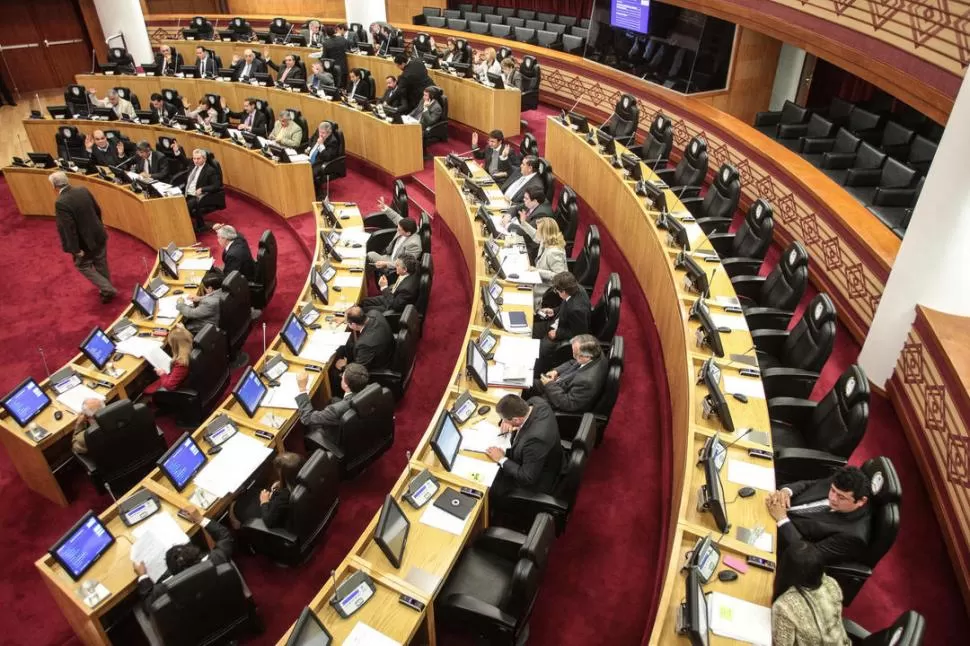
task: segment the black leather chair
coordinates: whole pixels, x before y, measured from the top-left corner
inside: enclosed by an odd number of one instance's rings
[[[228,30],[232,32],[237,40],[251,37],[253,33],[253,29],[251,25],[244,17],[236,16],[229,21],[228,26]]]
[[[873,144],[877,143],[880,140],[882,124],[885,119],[879,114],[860,108],[857,105],[850,113],[847,121],[844,127],[864,141]]]
[[[906,161],[908,165],[924,176],[928,173],[929,168],[935,156],[938,145],[929,139],[920,135],[914,138],[907,157]]]
[[[110,403],[94,415],[94,423],[85,430],[86,453],[76,455],[99,492],[106,492],[114,499],[129,489],[154,468],[157,460],[166,450],[166,445],[162,432],[155,424],[155,419],[151,409],[144,403],[135,403],[125,399]]]
[[[431,53],[432,49],[431,44],[431,37],[425,31],[417,33],[412,41],[413,48],[422,54]]]
[[[659,112],[652,122],[646,139],[643,144],[630,147],[630,151],[640,157],[644,162],[652,167],[667,163],[673,146],[673,138],[672,121]]]
[[[272,230],[265,230],[258,243],[258,249],[255,261],[256,271],[254,280],[249,282],[250,296],[250,302],[253,309],[261,311],[266,309],[274,295],[277,283],[277,243]]]
[[[581,286],[591,295],[597,279],[600,267],[601,245],[600,234],[596,225],[590,225],[587,231],[584,246],[575,259],[567,259],[568,270],[575,276]]]
[[[67,159],[78,159],[88,154],[87,153],[84,142],[85,140],[76,126],[69,126],[63,125],[58,127],[55,137],[55,141],[57,148],[58,156]]]
[[[322,449],[334,456],[342,478],[354,478],[390,448],[394,441],[395,423],[394,412],[395,400],[390,390],[377,383],[370,383],[351,399],[351,408],[342,417],[335,437],[326,435],[322,430],[312,430],[306,433],[304,440],[308,452]]]
[[[440,28],[447,28],[447,19],[441,16],[426,16],[425,20],[429,27]]]
[[[791,101],[786,100],[781,111],[768,111],[758,112],[755,116],[754,127],[763,133],[773,138],[778,138],[779,128],[782,125],[793,125],[806,123],[811,113],[807,108],[798,105]]]
[[[578,229],[579,217],[579,210],[578,199],[574,191],[569,186],[564,186],[560,192],[556,207],[554,214],[566,243],[565,251],[568,258],[572,255],[574,244]]]
[[[248,355],[241,350],[252,327],[250,295],[248,281],[239,271],[234,271],[225,277],[222,286],[219,328],[225,332],[228,342],[229,355],[233,362],[233,367],[239,367],[248,363]]]
[[[421,323],[420,329],[423,331],[423,323],[430,300],[430,296],[433,284],[434,270],[431,253],[426,252],[422,254],[421,263],[421,273],[419,281],[418,297],[415,306],[418,312]]]
[[[914,188],[918,180],[918,174],[916,170],[890,157],[885,162],[880,169],[861,169],[853,168],[849,169],[844,182],[847,191],[864,204],[869,204],[873,203],[877,190],[884,192]]]
[[[779,262],[767,277],[748,275],[736,276],[732,278],[732,284],[741,302],[749,328],[753,330],[762,328],[785,329],[794,311],[801,299],[807,287],[809,258],[807,250],[799,241],[794,241],[783,253]]]
[[[839,184],[844,184],[850,169],[861,170],[880,170],[888,157],[885,153],[880,152],[875,146],[863,141],[856,152],[843,154],[829,153],[823,155],[821,167],[823,172]]]
[[[407,305],[400,317],[399,328],[395,336],[395,347],[393,359],[389,368],[370,371],[371,380],[389,389],[397,400],[401,399],[410,381],[414,366],[419,338],[419,315],[414,305]]]
[[[622,94],[615,105],[614,113],[602,127],[603,131],[612,136],[620,143],[624,145],[632,145],[639,122],[640,109],[636,97],[629,94]]]
[[[422,242],[422,250],[430,253],[431,249],[431,238],[432,234],[431,217],[427,212],[422,209],[418,221],[418,234],[421,238]]]
[[[867,553],[860,563],[846,563],[826,566],[826,572],[838,582],[843,592],[843,606],[849,606],[872,573],[872,570],[892,546],[899,532],[902,491],[901,483],[892,462],[886,457],[876,457],[866,461],[861,467],[871,481],[871,492],[868,503],[871,507],[869,544]]]
[[[584,52],[586,44],[585,38],[570,34],[563,34],[561,43],[562,51],[569,54],[580,55]]]
[[[836,129],[835,124],[817,113],[812,113],[807,123],[783,125],[778,125],[778,141],[795,152],[800,152],[805,139],[827,138],[832,137]]]
[[[733,219],[740,197],[740,178],[737,168],[731,164],[726,163],[721,166],[704,196],[682,197],[681,201],[694,216],[698,220],[698,224],[706,234],[720,229],[719,224],[726,219]]]
[[[508,47],[504,46],[500,47],[496,53],[496,60],[500,63],[506,58],[513,56],[513,51]],[[492,35],[496,35],[493,31]],[[495,25],[493,25],[494,30]]]
[[[904,235],[909,223],[925,182],[925,177],[921,177],[916,186],[910,189],[877,189],[873,196],[873,202],[866,208],[885,224],[901,239]]]
[[[925,618],[916,611],[910,610],[905,612],[890,626],[882,630],[872,633],[851,620],[843,619],[843,624],[853,646],[922,646],[925,629]]]
[[[337,458],[326,451],[317,449],[311,453],[297,475],[296,486],[291,490],[290,506],[284,527],[268,528],[261,518],[250,519],[242,523],[239,533],[240,539],[255,552],[266,556],[277,563],[289,566],[296,566],[306,561],[312,553],[337,510],[339,503],[340,466]]]
[[[85,86],[77,84],[72,84],[67,86],[63,94],[65,105],[72,115],[87,115],[91,112],[90,108],[91,104],[87,90]]]
[[[167,580],[167,591],[148,604],[135,604],[134,611],[136,619],[151,646],[169,645],[196,646],[230,642],[242,636],[262,632],[263,626],[250,590],[233,563],[216,564],[209,560],[205,560],[183,571]]]
[[[620,382],[625,361],[625,346],[623,337],[615,336],[610,345],[609,350],[605,351],[609,365],[605,384],[598,400],[590,412],[595,420],[595,446],[599,446],[602,442],[620,389]],[[579,413],[560,412],[556,413],[560,436],[564,440],[570,440],[575,437],[580,430],[583,414]]]
[[[508,25],[492,22],[490,26],[489,32],[492,37],[509,39],[511,36],[511,27]]]
[[[398,179],[394,181],[390,208],[400,215],[405,218],[409,218],[409,207],[410,203],[406,188],[403,180]],[[395,226],[384,212],[380,211],[366,215],[363,219],[365,230],[370,231],[395,228]]]
[[[891,157],[900,160],[906,160],[909,155],[909,151],[916,135],[914,131],[894,121],[888,121],[883,129],[879,149]]]
[[[219,181],[219,187],[215,190],[202,196],[199,200],[198,205],[198,210],[201,216],[220,210],[226,209],[225,193],[222,169],[219,162],[211,151],[206,150],[207,164],[216,170]],[[173,184],[178,182],[173,179]],[[189,171],[183,171],[187,175]]]
[[[135,64],[132,56],[125,48],[114,47],[109,49],[107,58],[107,62],[116,66],[115,71],[125,74],[133,74],[135,71]]]
[[[426,144],[430,142],[439,141],[446,141],[448,138],[448,117],[449,113],[448,104],[448,98],[440,87],[430,85],[427,89],[433,99],[439,102],[442,108],[442,119],[428,127],[424,128],[423,139]]]
[[[676,192],[681,198],[694,196],[698,194],[705,181],[708,169],[709,159],[706,140],[700,137],[693,137],[689,143],[676,167],[672,169],[668,168],[655,170],[656,175]]]
[[[854,155],[863,141],[845,129],[841,127],[832,138],[824,138],[806,137],[801,140],[799,154],[808,161],[817,167],[822,168],[823,163],[831,164],[833,160],[841,160],[847,155]]]
[[[787,481],[819,478],[844,464],[864,437],[869,417],[869,384],[864,372],[858,365],[852,365],[844,372],[826,395],[818,402],[800,398],[778,397],[768,401],[776,475]]]
[[[520,154],[523,156],[533,155],[539,157],[539,150],[538,143],[535,137],[532,133],[526,133],[523,138],[520,144]]]
[[[722,266],[730,277],[742,275],[757,275],[773,239],[773,208],[764,198],[759,198],[752,203],[738,229],[733,233],[725,231],[732,221],[726,219],[708,222],[706,229],[712,231],[708,238],[711,244],[720,257]]]
[[[551,164],[545,158],[539,157],[537,161],[537,167],[536,172],[542,184],[545,195],[554,195],[554,176]]]
[[[178,390],[160,390],[153,393],[152,399],[160,415],[172,415],[179,426],[193,428],[201,424],[218,402],[218,398],[229,382],[230,374],[229,350],[226,335],[223,331],[207,323],[194,337],[187,378]]]
[[[845,126],[848,122],[849,117],[856,106],[852,103],[838,97],[834,97],[831,101],[829,106],[824,113],[827,118],[839,127]]]
[[[473,634],[492,644],[507,644],[511,646],[523,643],[528,636],[528,624],[555,537],[554,521],[548,514],[539,514],[527,535],[498,527],[490,527],[481,532],[462,553],[436,598],[434,612],[438,624],[447,631]],[[449,643],[443,637],[442,643]]]
[[[756,329],[750,332],[755,345],[765,393],[769,399],[777,397],[791,397],[807,399],[834,347],[837,328],[837,313],[833,302],[827,294],[821,293],[811,300],[799,320],[790,330],[780,329]]]
[[[206,18],[202,16],[196,16],[191,19],[186,30],[192,31],[194,37],[198,39],[209,40],[213,39],[214,35],[214,28],[212,23]],[[189,34],[182,35],[188,39]]]
[[[521,81],[521,111],[536,110],[538,107],[539,90],[541,82],[541,70],[538,60],[533,56],[527,55],[523,57],[519,70]]]
[[[611,273],[606,283],[599,299],[592,309],[590,319],[590,333],[598,339],[601,344],[608,347],[615,337],[619,322],[622,298],[620,294],[620,279],[618,273]]]
[[[280,17],[276,17],[270,22],[268,32],[274,37],[273,40],[281,42],[289,35],[291,30],[293,27],[286,18]]]
[[[141,110],[141,106],[139,98],[127,87],[120,86],[112,88],[121,98],[129,101],[135,110]]]

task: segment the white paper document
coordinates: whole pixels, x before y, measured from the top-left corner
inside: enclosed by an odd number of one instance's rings
[[[519,326],[513,326],[510,317],[509,312],[501,311],[500,316],[501,322],[504,330],[511,333],[518,334],[524,334],[531,333],[531,327],[527,324]]]
[[[178,265],[179,270],[189,270],[208,271],[214,264],[214,259],[210,256],[208,257],[201,257],[185,258]]]
[[[711,300],[718,305],[724,307],[740,307],[740,302],[737,297],[723,296],[714,296]]]
[[[515,388],[525,388],[531,386],[534,369],[532,366],[526,366],[498,363],[489,364],[488,371],[488,385],[503,386]]]
[[[122,341],[117,344],[117,350],[122,353],[147,360],[154,368],[161,369],[167,372],[171,372],[172,357],[167,354],[162,348],[162,342],[155,340],[155,337],[147,338],[143,337],[133,336]]]
[[[720,327],[725,327],[732,330],[747,330],[748,328],[746,321],[743,315],[725,314],[711,311],[711,318],[715,326]]]
[[[724,390],[728,393],[739,393],[751,398],[766,399],[762,381],[758,379],[754,379],[736,376],[724,375]]]
[[[394,640],[377,630],[362,622],[358,622],[343,642],[343,646],[401,646],[400,642]]]
[[[294,154],[289,156],[290,163],[304,163],[310,161],[310,156],[303,154]]]
[[[461,449],[484,454],[489,447],[496,447],[501,448],[507,451],[511,447],[510,434],[502,434],[499,427],[488,422],[481,421],[462,432],[462,436]]]
[[[324,330],[315,330],[300,353],[300,357],[306,359],[320,363],[327,363],[336,351],[347,343],[350,333],[347,331],[342,331]]]
[[[81,414],[83,401],[90,398],[95,398],[104,401],[104,396],[85,385],[81,384],[57,396],[57,401],[64,406],[76,414]]]
[[[174,295],[172,296],[168,296],[158,299],[155,317],[156,318],[174,319],[178,317],[177,303],[181,296]]]
[[[366,247],[362,246],[358,248],[346,247],[342,246],[338,248],[338,254],[344,259],[363,259],[366,255]]]
[[[761,646],[770,646],[772,638],[771,623],[771,608],[759,605],[718,592],[713,592],[708,595],[709,625],[711,631],[719,636]]]
[[[357,289],[361,288],[363,282],[360,274],[349,276],[336,276],[333,281],[333,286],[338,286],[342,288]]]
[[[362,229],[343,229],[340,235],[340,239],[343,244],[351,244],[355,243],[363,245],[366,245],[371,235],[372,234],[366,232]]]
[[[500,340],[494,358],[495,362],[499,363],[526,366],[532,367],[539,355],[540,339],[502,336]]]
[[[270,388],[266,396],[261,403],[261,406],[273,408],[283,408],[296,410],[298,407],[295,401],[296,396],[301,392],[297,384],[297,374],[293,372],[286,372],[279,379],[280,386]]]
[[[776,490],[774,469],[770,467],[764,467],[740,460],[734,459],[729,459],[727,463],[728,465],[728,480],[733,483],[743,486],[749,486],[759,489],[771,492]]]
[[[499,466],[496,462],[475,459],[466,456],[458,455],[455,459],[451,472],[465,478],[487,486],[491,486],[499,470]]]
[[[434,595],[438,587],[442,581],[441,577],[421,568],[415,567],[411,567],[403,579],[416,588],[424,592],[428,595]]]
[[[461,535],[464,529],[467,518],[463,520],[439,508],[432,504],[426,506],[426,508],[420,519],[421,523],[455,535]]]
[[[531,269],[514,272],[515,278],[508,276],[508,270],[506,269],[508,280],[518,284],[526,284],[533,285],[543,283],[539,272]]]
[[[502,292],[503,305],[512,306],[527,307],[531,309],[534,305],[532,291],[521,291],[513,289],[507,289]]]
[[[168,549],[176,545],[189,543],[189,537],[179,526],[176,520],[169,514],[163,511],[145,521],[133,530],[132,534],[136,539],[131,548],[130,557],[133,563],[143,562],[152,581],[157,582],[167,570],[165,555]]]
[[[196,485],[220,497],[235,491],[250,477],[265,459],[274,452],[271,448],[263,445],[260,441],[243,433],[236,433],[221,445],[223,449],[204,466],[194,479]]]

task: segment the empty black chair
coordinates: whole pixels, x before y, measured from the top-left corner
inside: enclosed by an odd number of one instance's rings
[[[339,503],[340,466],[336,457],[324,450],[316,450],[311,453],[297,475],[295,484],[290,494],[290,505],[284,527],[267,527],[260,516],[244,521],[239,532],[240,538],[255,552],[266,556],[275,562],[289,566],[295,566],[306,561],[312,553],[337,510]]]
[[[901,190],[915,188],[918,176],[917,171],[892,158],[888,158],[880,169],[861,169],[853,168],[849,169],[844,181],[847,191],[864,204],[871,204],[874,200],[877,191]]]
[[[673,146],[673,133],[671,120],[659,112],[656,117],[652,120],[649,132],[643,144],[629,147],[631,151],[652,167],[667,163]]]
[[[828,153],[823,156],[821,167],[824,173],[839,184],[844,184],[850,169],[863,169],[876,170],[881,169],[886,160],[887,156],[872,145],[863,141],[856,152],[844,154]]]
[[[916,611],[910,610],[905,612],[890,626],[875,633],[871,633],[851,620],[843,619],[843,624],[853,646],[921,646],[925,630],[925,618]]]
[[[893,158],[904,161],[908,158],[910,148],[916,135],[914,131],[894,121],[888,121],[882,132],[882,137],[879,146],[880,150]]]
[[[88,115],[91,111],[90,109],[91,105],[87,89],[82,85],[70,84],[63,93],[65,104],[72,115]]]
[[[544,22],[554,22],[556,19],[556,14],[547,12],[537,12],[535,18],[537,20]]]
[[[256,269],[254,280],[249,282],[251,301],[251,307],[256,310],[265,310],[275,292],[277,281],[277,243],[272,230],[265,230],[259,241],[257,254],[255,259]]]
[[[768,328],[773,329],[785,329],[794,311],[807,289],[809,256],[807,251],[800,241],[794,241],[785,250],[776,266],[768,276],[743,275],[732,278],[732,284],[741,302],[748,325],[750,329]]]
[[[554,177],[551,164],[544,158],[539,157],[536,172],[539,178],[542,183],[542,187],[545,195],[552,195],[554,190]]]
[[[585,289],[591,295],[600,269],[601,243],[597,225],[590,225],[587,231],[584,246],[576,258],[567,260],[569,271],[574,274],[581,287]]]
[[[262,631],[262,625],[251,592],[233,563],[216,564],[211,560],[204,560],[166,580],[166,591],[145,604],[135,604],[135,617],[150,644],[197,646],[229,642],[243,635]]]
[[[526,44],[536,44],[536,30],[525,27],[514,27],[514,40]]]
[[[880,140],[883,117],[873,112],[856,107],[850,112],[848,120],[845,125],[846,129],[853,133],[864,141],[874,144]]]
[[[468,25],[470,33],[481,35],[488,35],[490,26],[489,23],[477,21],[470,21]]]
[[[877,188],[873,196],[872,204],[867,208],[899,237],[903,237],[913,214],[913,210],[918,200],[925,182],[925,177],[921,177],[916,186],[912,188],[900,189],[885,189]]]
[[[193,346],[190,355],[188,376],[177,390],[159,390],[153,393],[152,399],[160,414],[172,415],[177,424],[184,427],[196,427],[204,420],[218,402],[218,398],[229,382],[230,374],[229,351],[226,333],[207,323],[193,338]]]
[[[526,56],[523,57],[519,70],[521,78],[521,110],[524,111],[538,109],[538,104],[539,89],[541,82],[541,70],[537,59],[533,56]]]
[[[709,160],[706,140],[700,137],[693,137],[689,143],[676,167],[672,169],[668,168],[655,170],[656,175],[682,197],[690,197],[698,194],[707,174]]]
[[[447,19],[456,19],[461,18],[462,14],[462,10],[456,10],[444,9],[442,15]]]
[[[464,19],[458,18],[447,18],[447,28],[453,30],[460,31],[464,31],[467,29],[468,21]]]
[[[552,48],[559,42],[559,34],[542,29],[536,29],[536,44],[543,47]]]
[[[756,129],[773,138],[778,137],[779,125],[789,125],[806,123],[811,112],[806,108],[798,105],[791,101],[786,100],[781,111],[766,111],[757,113],[755,117],[754,125]]]
[[[188,39],[192,37],[205,40],[211,40],[214,35],[214,28],[212,23],[206,18],[202,16],[194,16],[185,30],[193,33],[186,33],[182,35]]]
[[[422,254],[421,263],[421,275],[419,281],[418,296],[415,305],[422,323],[421,328],[423,332],[423,322],[426,315],[433,283],[434,271],[432,258],[429,252]]]
[[[611,273],[599,299],[592,309],[590,317],[590,333],[598,339],[603,346],[609,347],[615,337],[619,322],[621,307],[621,297],[619,293],[620,280],[618,274]]]
[[[346,479],[355,477],[393,445],[395,427],[394,410],[395,400],[391,391],[377,383],[371,383],[351,398],[351,409],[343,414],[336,431],[330,431],[329,435],[319,428],[305,434],[305,444],[308,451],[323,449],[334,455],[338,463],[341,476]]]
[[[773,238],[773,210],[770,204],[761,197],[752,203],[738,229],[732,233],[725,231],[731,222],[721,223],[712,222],[709,228],[713,231],[707,238],[720,257],[722,265],[729,276],[748,275],[757,275]]]
[[[916,136],[913,141],[906,159],[907,165],[915,169],[921,175],[926,175],[935,156],[938,145],[926,137],[920,136]]]
[[[394,396],[395,400],[400,400],[410,381],[414,366],[419,338],[419,315],[414,305],[407,305],[401,315],[399,328],[395,336],[395,347],[393,359],[389,368],[370,371],[371,380],[389,389]]]
[[[490,35],[497,38],[510,38],[511,32],[511,26],[506,25],[494,23],[490,25]]]
[[[76,455],[99,492],[106,492],[114,499],[121,495],[154,469],[156,461],[167,449],[161,430],[157,428],[152,410],[144,403],[134,403],[127,399],[111,402],[95,414],[94,423],[85,430],[86,453]]]
[[[269,23],[269,33],[274,36],[274,41],[281,41],[287,37],[293,27],[286,18],[280,17],[276,17]]]
[[[579,215],[579,207],[577,197],[573,189],[565,185],[560,193],[554,214],[566,242],[566,253],[567,257],[571,257],[578,229]]]
[[[838,127],[843,127],[848,123],[849,117],[856,106],[853,103],[837,97],[833,97],[827,110],[825,110],[825,116]]]
[[[539,152],[538,143],[535,137],[532,133],[526,133],[519,147],[521,156],[539,156]]]
[[[570,34],[563,34],[561,46],[562,50],[566,53],[582,55],[585,49],[586,42],[584,37]]]
[[[799,152],[801,156],[814,165],[821,168],[824,160],[831,152],[832,158],[839,158],[842,154],[854,155],[861,144],[862,140],[843,128],[839,128],[834,137],[817,138],[813,137],[806,137],[800,140],[800,147]]]
[[[238,271],[233,271],[223,280],[219,327],[226,333],[229,347],[229,355],[233,362],[233,366],[237,367],[248,362],[248,355],[242,351],[242,347],[252,327],[253,322],[250,312],[251,308],[249,286],[247,279]]]
[[[807,138],[811,139],[832,137],[836,128],[835,124],[818,114],[812,114],[807,123],[778,126],[778,141],[788,148],[797,152],[801,152],[803,141]]]
[[[808,398],[822,368],[833,351],[837,327],[837,313],[833,302],[827,294],[821,293],[811,300],[799,320],[791,330],[777,329],[756,329],[751,332],[755,345],[765,392],[769,399],[776,397]]]
[[[603,124],[602,129],[624,145],[631,145],[635,136],[640,114],[639,106],[636,98],[629,94],[622,94],[615,105],[614,113],[607,122]]]
[[[776,473],[782,474],[785,481],[816,479],[845,464],[864,436],[869,418],[869,384],[864,372],[858,365],[851,365],[841,376],[825,396],[818,402],[800,398],[778,397],[768,401]]]
[[[251,24],[243,17],[237,16],[232,18],[228,24],[228,30],[232,32],[238,37],[248,37],[252,35],[253,31]]]
[[[440,28],[446,28],[447,24],[447,19],[443,17],[433,16],[427,16],[426,19],[427,24],[429,27]]]
[[[492,644],[520,644],[528,634],[528,624],[555,537],[555,529],[552,517],[547,514],[539,514],[527,535],[497,527],[490,527],[481,532],[468,547],[464,549],[437,596],[434,611],[437,622],[450,631],[473,634]]]
[[[135,64],[132,55],[126,49],[117,47],[109,48],[107,59],[108,63],[116,66],[115,69],[118,73],[131,74],[135,73]]]
[[[58,156],[67,159],[78,158],[87,154],[85,146],[85,139],[76,126],[72,126],[60,125],[55,135],[55,141],[57,148]]]
[[[680,200],[698,220],[698,225],[707,233],[725,229],[722,225],[723,221],[732,219],[737,208],[740,195],[740,177],[736,167],[729,163],[725,163],[720,168],[715,176],[714,180],[703,198],[697,196],[684,198]]]
[[[504,24],[504,16],[500,15],[492,14],[483,14],[483,21],[487,24],[491,26],[497,24]]]

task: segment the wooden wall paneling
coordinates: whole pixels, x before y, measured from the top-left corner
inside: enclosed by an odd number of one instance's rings
[[[99,60],[107,61],[108,49],[104,35],[93,0],[79,0],[79,7],[89,41],[96,52]],[[143,11],[145,9],[143,0]]]
[[[32,15],[30,3],[15,3],[4,6],[4,20],[0,21],[0,46],[4,47],[1,53],[5,70],[9,75],[11,82],[10,89],[25,93],[57,86],[56,76],[45,55],[42,34]]]
[[[728,113],[746,123],[752,123],[757,112],[768,109],[779,55],[782,43],[778,40],[749,28],[739,27],[732,54],[732,61],[727,91],[693,95],[697,100]]]
[[[308,16],[317,16],[342,19],[346,17],[346,8],[343,0],[228,0],[229,13],[236,15],[256,15],[285,16],[289,15]]]
[[[193,13],[203,15],[219,13],[223,12],[222,2],[219,0],[143,0],[143,11],[147,5],[147,13],[153,14],[176,13]]]
[[[28,3],[35,24],[45,44],[44,53],[51,68],[55,82],[50,87],[62,87],[72,82],[75,74],[84,71],[90,71],[91,63],[91,46],[78,5],[70,0],[37,0]]]

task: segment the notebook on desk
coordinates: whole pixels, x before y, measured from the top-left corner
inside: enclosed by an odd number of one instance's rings
[[[507,312],[503,311],[501,314],[501,319],[504,330],[511,333],[530,333],[531,331],[525,312],[515,311]]]

